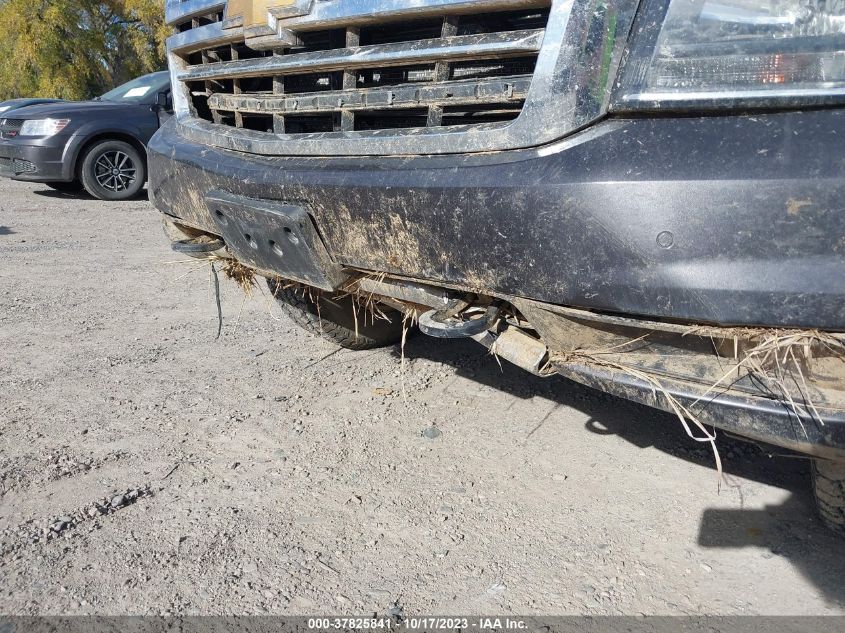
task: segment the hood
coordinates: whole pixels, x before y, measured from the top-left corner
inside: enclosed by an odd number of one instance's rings
[[[13,98],[0,103],[0,107],[19,108],[31,105],[63,102],[64,101],[59,99],[39,98]]]
[[[10,113],[31,105],[39,104],[54,103],[60,102],[62,100],[54,99],[45,99],[20,98],[10,100],[0,103],[0,119],[11,117]]]
[[[28,106],[12,111],[8,118],[23,119],[58,118],[71,118],[75,115],[82,115],[98,113],[112,113],[124,111],[135,111],[139,108],[149,109],[150,105],[141,105],[134,103],[121,103],[105,101],[84,101],[80,102],[62,102],[42,104]]]

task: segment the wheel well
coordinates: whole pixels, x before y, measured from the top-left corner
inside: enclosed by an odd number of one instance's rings
[[[85,157],[90,149],[95,145],[103,141],[114,140],[126,142],[133,146],[140,154],[145,165],[147,157],[145,145],[131,135],[117,132],[106,132],[94,136],[87,140],[77,155],[75,160],[74,171],[75,177],[79,178],[81,174],[81,168]]]

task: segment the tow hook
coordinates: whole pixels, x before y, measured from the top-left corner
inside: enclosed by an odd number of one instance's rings
[[[439,310],[433,310],[422,315],[419,319],[419,327],[422,332],[432,337],[449,339],[470,338],[481,334],[494,327],[499,316],[501,305],[501,301],[495,301],[483,312],[477,313],[474,318],[464,319],[458,318],[462,315],[466,317],[465,311],[472,305],[460,298],[449,302],[447,306]]]
[[[194,238],[177,241],[171,243],[171,247],[174,252],[201,259],[205,259],[211,254],[222,249],[226,246],[225,242],[221,239],[205,235]]]

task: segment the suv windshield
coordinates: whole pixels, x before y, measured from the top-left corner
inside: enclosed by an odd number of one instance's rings
[[[169,73],[165,71],[150,74],[135,79],[108,92],[101,96],[100,100],[113,102],[143,104],[155,104],[157,94],[161,92],[169,92],[170,88]]]

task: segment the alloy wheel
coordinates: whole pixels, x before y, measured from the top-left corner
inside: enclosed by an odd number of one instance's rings
[[[109,150],[100,155],[94,165],[94,175],[99,185],[108,191],[121,192],[130,188],[136,180],[137,168],[132,157],[120,150]]]

